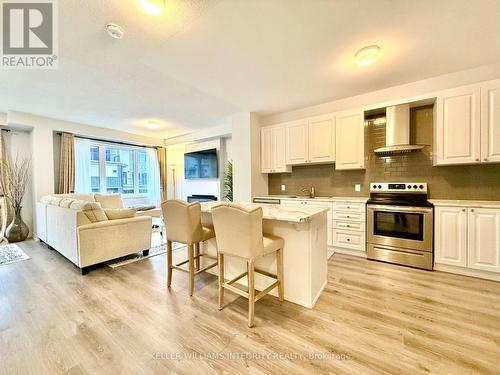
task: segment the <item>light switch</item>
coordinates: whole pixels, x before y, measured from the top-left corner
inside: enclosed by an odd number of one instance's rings
[[[359,184],[355,184],[355,190],[356,192],[360,192],[361,190],[361,185]]]
[[[281,186],[281,191],[286,191],[286,187],[283,183]]]

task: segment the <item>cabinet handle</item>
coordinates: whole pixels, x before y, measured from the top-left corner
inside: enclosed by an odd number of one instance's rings
[[[347,241],[350,242],[350,240],[351,239],[347,238]]]
[[[350,228],[350,226],[351,225],[347,224],[347,227]]]
[[[480,159],[478,158],[476,158],[475,161],[480,161]]]
[[[350,209],[350,206],[347,206],[347,209]]]
[[[474,209],[469,210],[472,212],[474,212]]]
[[[350,218],[349,214],[348,216],[347,214],[347,218]]]
[[[462,208],[462,212],[466,212],[466,211],[465,207],[463,210]]]
[[[488,161],[488,158],[484,158],[484,161]]]

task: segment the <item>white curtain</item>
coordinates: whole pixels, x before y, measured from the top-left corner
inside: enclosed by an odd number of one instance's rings
[[[91,165],[90,156],[90,140],[79,138],[75,138],[75,193],[92,193],[91,184],[91,173],[90,169]]]
[[[158,157],[157,150],[152,148],[147,148],[147,155],[148,171],[147,176],[148,192],[147,194],[150,205],[160,206],[161,201],[160,182],[160,174]]]

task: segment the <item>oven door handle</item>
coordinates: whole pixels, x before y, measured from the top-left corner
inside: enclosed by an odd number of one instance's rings
[[[410,206],[399,206],[379,205],[368,205],[368,210],[375,211],[394,212],[398,212],[417,213],[428,214],[433,212],[433,208],[429,207],[429,208],[416,207]]]

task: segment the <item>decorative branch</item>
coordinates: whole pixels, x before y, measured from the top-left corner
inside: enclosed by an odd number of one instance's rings
[[[7,161],[9,160],[2,160],[1,164],[4,171],[5,178],[0,178],[0,185],[4,195],[15,212],[17,212],[21,209],[23,200],[30,177],[31,159],[25,157],[21,158],[17,155],[14,163],[12,164]]]

